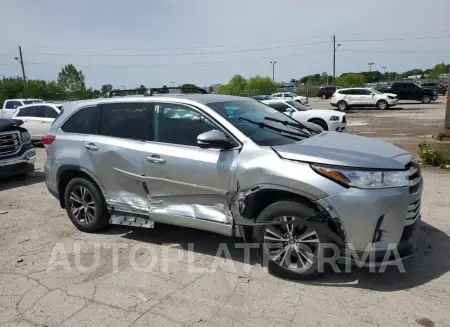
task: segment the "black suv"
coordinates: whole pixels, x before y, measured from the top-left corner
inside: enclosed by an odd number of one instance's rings
[[[23,123],[23,121],[14,119],[0,119],[0,178],[3,178],[15,175],[25,175],[35,170],[34,164],[36,159],[35,150],[31,142],[31,136],[25,128],[20,127]]]
[[[334,94],[337,89],[335,86],[323,86],[319,88],[316,93],[317,97],[321,97],[323,99],[329,99]]]
[[[437,82],[425,82],[420,84],[421,87],[429,88],[434,89],[436,90],[438,94],[443,95],[444,95],[448,88],[448,86]]]
[[[405,81],[401,81],[397,82],[393,82],[389,88],[383,89],[378,90],[385,93],[391,93],[396,94],[399,100],[403,100],[420,101],[425,104],[428,104],[438,99],[437,91],[430,88],[422,87],[413,82]]]

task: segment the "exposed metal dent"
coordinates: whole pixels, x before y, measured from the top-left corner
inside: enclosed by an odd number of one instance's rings
[[[169,179],[154,177],[148,176],[143,177],[147,180],[161,181],[161,182],[177,184],[178,185],[184,186],[201,189],[211,191],[220,194],[225,195],[229,192],[227,190],[223,190],[215,188],[205,186],[196,184],[187,183],[173,180]]]
[[[133,178],[134,179],[141,181],[145,181],[145,176],[144,176],[137,174],[126,171],[115,167],[113,167],[114,170],[118,172]]]

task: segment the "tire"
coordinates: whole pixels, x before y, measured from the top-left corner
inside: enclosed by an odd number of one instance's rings
[[[310,122],[320,126],[324,131],[328,131],[328,126],[325,121],[324,121],[321,119],[313,119],[308,122]]]
[[[427,104],[431,103],[432,99],[432,97],[428,95],[424,95],[421,100],[421,101],[423,104]]]
[[[326,98],[327,100],[327,96],[324,94],[320,97],[325,100]]]
[[[339,101],[337,104],[338,109],[342,111],[346,110],[347,108],[348,110],[348,106],[346,102],[344,101]]]
[[[109,223],[109,218],[107,211],[106,204],[102,194],[96,185],[84,178],[74,178],[67,184],[64,195],[66,206],[66,211],[70,219],[77,229],[81,231],[91,233],[96,232],[106,227]],[[78,212],[74,212],[75,208],[79,206],[77,205],[80,204]]]
[[[300,225],[296,228],[291,225],[260,225],[255,227],[254,232],[254,239],[259,245],[258,253],[263,262],[264,267],[267,264],[269,271],[282,278],[293,279],[297,280],[314,278],[326,270],[325,265],[321,272],[319,269],[319,258],[323,257],[325,251],[322,243],[327,242],[327,238],[312,228],[305,225]],[[279,201],[270,205],[261,212],[257,219],[257,222],[265,222],[277,220],[288,220],[292,217],[305,218],[312,216],[316,211],[311,208],[298,202],[288,201]],[[276,254],[273,254],[273,247],[277,244],[290,248],[282,254],[277,253],[282,251],[275,249]],[[291,226],[292,235],[297,237],[297,243],[295,237],[286,237],[288,231],[287,226]],[[283,254],[289,251],[289,262],[286,261]],[[300,237],[304,237],[306,243],[298,242]],[[278,241],[276,234],[281,236],[286,239]]]
[[[376,104],[377,108],[381,110],[385,110],[389,108],[389,106],[387,102],[388,101],[383,100],[379,100]]]

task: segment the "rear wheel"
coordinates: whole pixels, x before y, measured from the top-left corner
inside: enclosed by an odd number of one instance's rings
[[[383,100],[379,100],[376,105],[378,109],[383,110],[384,110],[388,108],[388,104],[387,101]]]
[[[430,97],[432,96],[426,95],[425,94],[422,98],[421,102],[424,104],[428,104],[431,103],[432,98]]]
[[[323,99],[327,99],[327,97],[324,93],[321,97]]]
[[[104,198],[97,186],[90,181],[84,178],[73,178],[68,184],[65,190],[65,195],[66,211],[73,224],[80,230],[84,232],[95,232],[100,230],[107,226],[109,222],[106,205]]]
[[[293,225],[288,223],[310,217],[316,212],[309,207],[296,202],[286,201],[282,201],[271,204],[258,215],[257,222],[283,222],[288,224],[274,224],[266,226],[256,226],[254,232],[255,239],[260,245],[259,253],[262,257],[264,265],[268,264],[269,270],[275,274],[283,278],[296,279],[302,279],[311,278],[317,275],[321,272],[325,271],[325,266],[322,271],[319,269],[324,257],[324,245],[326,238],[313,228],[302,221],[299,225]]]
[[[339,101],[337,104],[338,109],[342,111],[346,110],[348,107],[347,103],[344,101]]]

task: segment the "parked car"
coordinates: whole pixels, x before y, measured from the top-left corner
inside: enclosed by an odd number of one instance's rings
[[[323,99],[327,99],[331,98],[331,97],[337,89],[337,87],[333,86],[321,86],[316,92],[317,97],[319,97]]]
[[[310,122],[320,126],[324,131],[334,131],[343,132],[345,129],[347,124],[346,119],[346,114],[338,111],[326,109],[311,109],[301,104],[291,100],[290,101],[282,100],[267,100],[261,102],[280,112],[290,116],[296,120],[302,122]]]
[[[12,118],[16,109],[22,106],[34,103],[41,103],[44,101],[41,99],[6,99],[3,104],[3,108],[1,109],[0,118]]]
[[[377,89],[381,92],[386,93],[391,93],[396,94],[399,100],[421,101],[422,103],[427,104],[437,100],[439,96],[436,90],[429,88],[422,87],[417,84],[413,82],[405,81],[394,81],[390,85],[384,89]]]
[[[47,134],[49,130],[51,125],[55,119],[60,113],[63,104],[51,103],[46,103],[36,103],[19,107],[16,111],[13,116],[14,119],[19,119],[23,121],[23,127],[26,128],[31,135],[32,141],[42,141],[43,136]]]
[[[47,153],[45,166],[46,184],[50,193],[56,197],[74,225],[83,232],[96,232],[112,224],[154,228],[154,222],[179,225],[242,238],[260,245],[258,252],[274,273],[287,278],[308,278],[320,273],[324,257],[333,261],[335,257],[328,257],[328,245],[333,244],[340,250],[339,260],[355,261],[351,254],[373,254],[376,261],[370,264],[387,264],[398,261],[382,260],[395,244],[402,259],[411,257],[420,229],[420,210],[423,180],[420,167],[411,154],[401,148],[382,140],[331,131],[315,134],[293,118],[252,99],[236,96],[192,94],[168,94],[163,96],[101,98],[68,103],[43,140]]]
[[[35,150],[32,144],[30,135],[26,129],[20,126],[24,123],[19,120],[1,118],[0,121],[0,178],[3,178],[18,175],[25,175],[35,170],[34,164],[36,159]]]
[[[352,107],[376,107],[379,109],[383,110],[397,105],[398,99],[396,94],[388,93],[383,93],[375,89],[369,88],[344,88],[336,91],[333,95],[330,101],[330,106],[336,107],[340,110],[345,110]]]
[[[436,90],[439,95],[444,95],[448,88],[448,86],[437,82],[422,82],[424,83],[420,83],[420,87],[428,88]]]
[[[254,99],[259,101],[272,99],[273,98],[269,95],[257,95],[253,96],[250,96],[250,98]]]
[[[278,92],[280,93],[275,93],[271,95],[271,98],[281,100],[293,100],[300,103],[305,105],[308,104],[309,101],[307,97],[302,96],[298,96],[297,94],[290,92]]]

